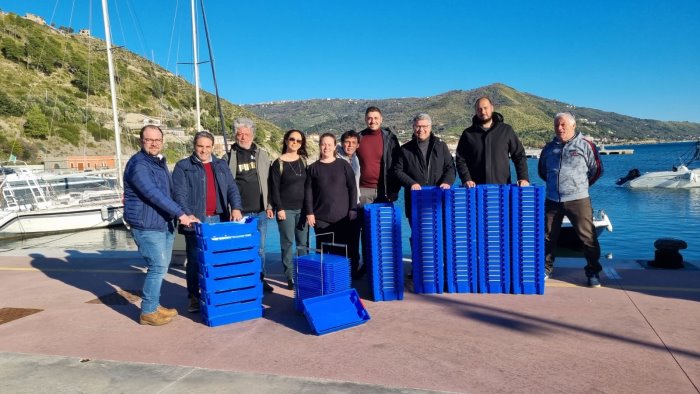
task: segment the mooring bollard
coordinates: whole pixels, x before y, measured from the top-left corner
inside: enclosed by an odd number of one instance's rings
[[[655,259],[649,263],[649,265],[658,268],[671,268],[675,269],[679,268],[683,268],[683,258],[679,251],[681,249],[687,249],[687,243],[682,240],[674,238],[661,238],[654,241],[655,253]]]

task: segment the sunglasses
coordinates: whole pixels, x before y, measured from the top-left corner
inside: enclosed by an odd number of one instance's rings
[[[302,141],[302,139],[288,138],[287,141],[293,143],[301,143]]]

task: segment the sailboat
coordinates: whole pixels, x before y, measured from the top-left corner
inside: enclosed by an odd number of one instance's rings
[[[120,132],[118,121],[113,61],[111,51],[111,38],[106,0],[102,0],[103,13],[105,28],[115,139],[116,161],[116,178],[106,177],[105,173],[95,172],[70,175],[53,176],[45,173],[37,173],[30,170],[26,165],[3,170],[4,177],[0,185],[0,239],[13,238],[50,233],[67,232],[123,225],[123,208],[122,193],[123,187],[122,174]]]

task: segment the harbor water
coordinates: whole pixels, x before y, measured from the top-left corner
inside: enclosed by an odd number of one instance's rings
[[[609,254],[615,259],[628,259],[651,260],[654,256],[653,242],[660,237],[673,237],[685,240],[688,244],[688,250],[681,251],[686,261],[700,263],[700,244],[695,238],[700,232],[700,188],[687,190],[668,190],[664,189],[634,190],[615,186],[616,179],[625,176],[630,169],[637,168],[642,172],[670,170],[673,165],[679,164],[679,158],[694,149],[695,143],[669,143],[664,144],[621,146],[634,150],[634,154],[600,156],[604,166],[604,174],[590,190],[594,209],[604,209],[609,216],[614,227],[613,232],[604,232],[600,239],[603,258]],[[136,246],[128,231],[122,228],[92,230],[70,234],[59,234],[18,240],[0,241],[0,250],[15,249],[52,248],[86,250],[135,250]],[[269,220],[267,248],[268,253],[279,253],[279,238],[276,224]],[[537,159],[528,159],[531,183],[544,185],[537,176]],[[403,250],[405,256],[411,256],[408,238],[410,231],[404,217],[403,236]],[[400,211],[403,217],[403,191],[397,204],[401,205]]]

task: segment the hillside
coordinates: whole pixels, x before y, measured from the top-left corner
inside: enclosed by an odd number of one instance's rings
[[[109,154],[114,152],[112,117],[105,43],[100,39],[71,34],[67,28],[55,28],[37,23],[15,15],[0,13],[0,161],[7,159],[11,151],[18,159],[30,162],[41,162],[42,157],[86,152],[90,154]],[[190,136],[194,132],[195,88],[185,80],[124,48],[114,50],[120,124],[123,131],[122,142],[125,153],[133,153],[138,146],[134,134],[141,126],[127,119],[148,117],[161,120],[167,128],[184,129]],[[282,133],[278,126],[263,120],[247,110],[223,100],[222,105],[226,124],[225,129],[230,131],[232,119],[241,116],[252,117],[257,123],[256,141],[265,145],[271,140],[270,148],[278,151]],[[204,92],[201,96],[202,117],[201,121],[204,128],[220,135],[214,95]],[[171,161],[180,157],[189,150],[189,136],[179,142],[168,142],[166,154]]]
[[[434,125],[433,130],[440,133],[445,140],[455,142],[464,128],[470,125],[473,114],[473,103],[480,96],[489,96],[494,102],[497,111],[503,114],[506,122],[512,125],[526,146],[539,147],[552,138],[552,118],[557,112],[570,111],[577,117],[577,129],[587,134],[611,142],[622,140],[632,141],[653,139],[668,140],[695,139],[700,136],[700,124],[685,122],[666,122],[632,117],[590,108],[577,107],[569,104],[524,93],[502,84],[494,84],[467,91],[457,90],[426,98],[406,98],[375,100],[351,99],[324,99],[247,105],[243,107],[284,128],[297,128],[308,131],[323,132],[327,131],[340,132],[351,129],[359,130],[365,127],[363,122],[364,110],[371,105],[377,106],[383,111],[384,125],[402,134],[404,140],[412,134],[410,121],[415,114],[425,111],[432,116]]]

